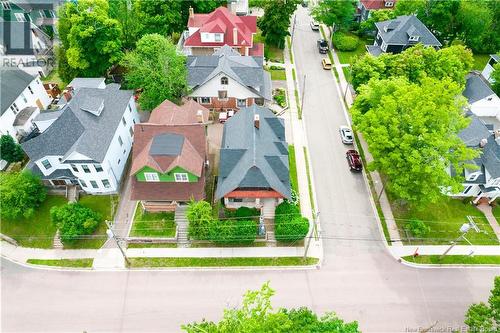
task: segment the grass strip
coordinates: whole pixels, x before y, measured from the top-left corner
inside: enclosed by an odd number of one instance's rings
[[[308,182],[308,188],[311,206],[313,212],[315,211],[315,207],[314,203],[313,194],[312,183],[310,173],[310,169],[307,151],[307,147],[303,147],[305,161],[306,167],[307,176]]]
[[[481,264],[496,265],[500,265],[500,256],[494,256],[479,255],[475,256],[459,255],[448,255],[441,259],[440,260],[440,255],[420,255],[416,257],[410,256],[401,257],[406,261],[421,264]]]
[[[309,257],[305,259],[301,257],[245,257],[223,258],[214,258],[210,257],[206,258],[196,258],[192,257],[180,258],[174,258],[170,257],[166,258],[161,257],[138,257],[136,258],[129,258],[131,263],[130,267],[224,267],[247,266],[292,266],[313,265],[317,263],[319,259]]]
[[[177,244],[175,243],[131,243],[126,247],[129,248],[173,248],[177,248]]]
[[[294,145],[289,145],[289,160],[290,174],[291,186],[294,191],[298,193],[299,189],[298,188],[298,181],[296,163],[296,158]]]
[[[82,259],[28,259],[27,262],[29,264],[49,266],[63,267],[82,268],[91,268],[93,264],[93,258],[86,258]]]
[[[290,61],[293,65],[294,62],[292,49],[291,44],[291,40],[290,36],[287,36],[287,43],[289,54]]]
[[[283,68],[282,70],[270,69],[269,71],[271,75],[271,80],[275,81],[276,80],[286,80],[286,72]]]

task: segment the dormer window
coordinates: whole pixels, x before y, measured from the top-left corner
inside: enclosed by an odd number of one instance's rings
[[[409,36],[409,41],[414,42],[418,42],[419,40],[419,36],[413,35],[414,36]]]
[[[385,3],[385,7],[393,7],[394,3],[393,1],[386,1]]]
[[[214,37],[215,42],[221,42],[223,41],[222,34],[218,33],[216,33]]]
[[[221,80],[221,85],[228,85],[228,78],[226,77],[222,77]]]

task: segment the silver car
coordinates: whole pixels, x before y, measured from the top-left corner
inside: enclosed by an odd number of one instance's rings
[[[312,30],[314,31],[318,31],[319,29],[319,23],[317,21],[313,20],[311,20],[310,25]]]
[[[353,144],[353,135],[352,131],[349,127],[345,126],[340,126],[339,131],[341,138],[342,142],[345,144]]]

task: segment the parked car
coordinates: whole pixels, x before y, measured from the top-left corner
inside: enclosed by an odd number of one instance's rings
[[[315,31],[319,31],[319,23],[317,21],[313,20],[311,20],[310,25],[312,30]]]
[[[332,66],[331,62],[329,58],[323,58],[322,61],[322,65],[323,69],[327,70],[331,70]]]
[[[323,39],[318,39],[317,43],[318,49],[320,54],[325,54],[327,53],[329,49],[327,41]]]
[[[346,157],[351,171],[362,171],[362,165],[361,158],[357,151],[355,150],[348,150],[346,153]]]
[[[339,131],[341,138],[342,142],[345,144],[353,144],[353,135],[352,131],[349,127],[345,126],[340,126]]]

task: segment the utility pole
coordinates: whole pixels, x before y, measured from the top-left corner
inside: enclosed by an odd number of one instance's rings
[[[294,20],[292,28],[291,40],[291,44],[293,44],[293,40],[294,34],[296,23],[296,14],[294,14]]]
[[[313,232],[316,230],[317,224],[317,217],[319,216],[319,212],[315,213],[313,210],[313,228],[310,236],[308,237],[306,246],[303,257],[304,261],[307,257],[307,254],[310,246],[311,240],[313,236]]]
[[[306,82],[306,76],[304,73],[303,84],[302,92],[301,103],[301,109],[303,113],[304,98]]]
[[[107,234],[109,238],[113,238],[114,239],[124,258],[128,266],[129,264],[130,266],[130,262],[128,258],[125,253],[124,249],[121,247],[120,242],[118,238],[114,232],[112,228],[112,226],[110,222],[106,220],[107,221],[105,221],[108,228],[106,231]]]
[[[470,229],[471,228],[470,224],[466,223],[465,223],[461,226],[460,231],[462,234],[455,240],[454,240],[444,253],[439,257],[439,260],[442,260],[451,250],[461,238],[463,238]]]

